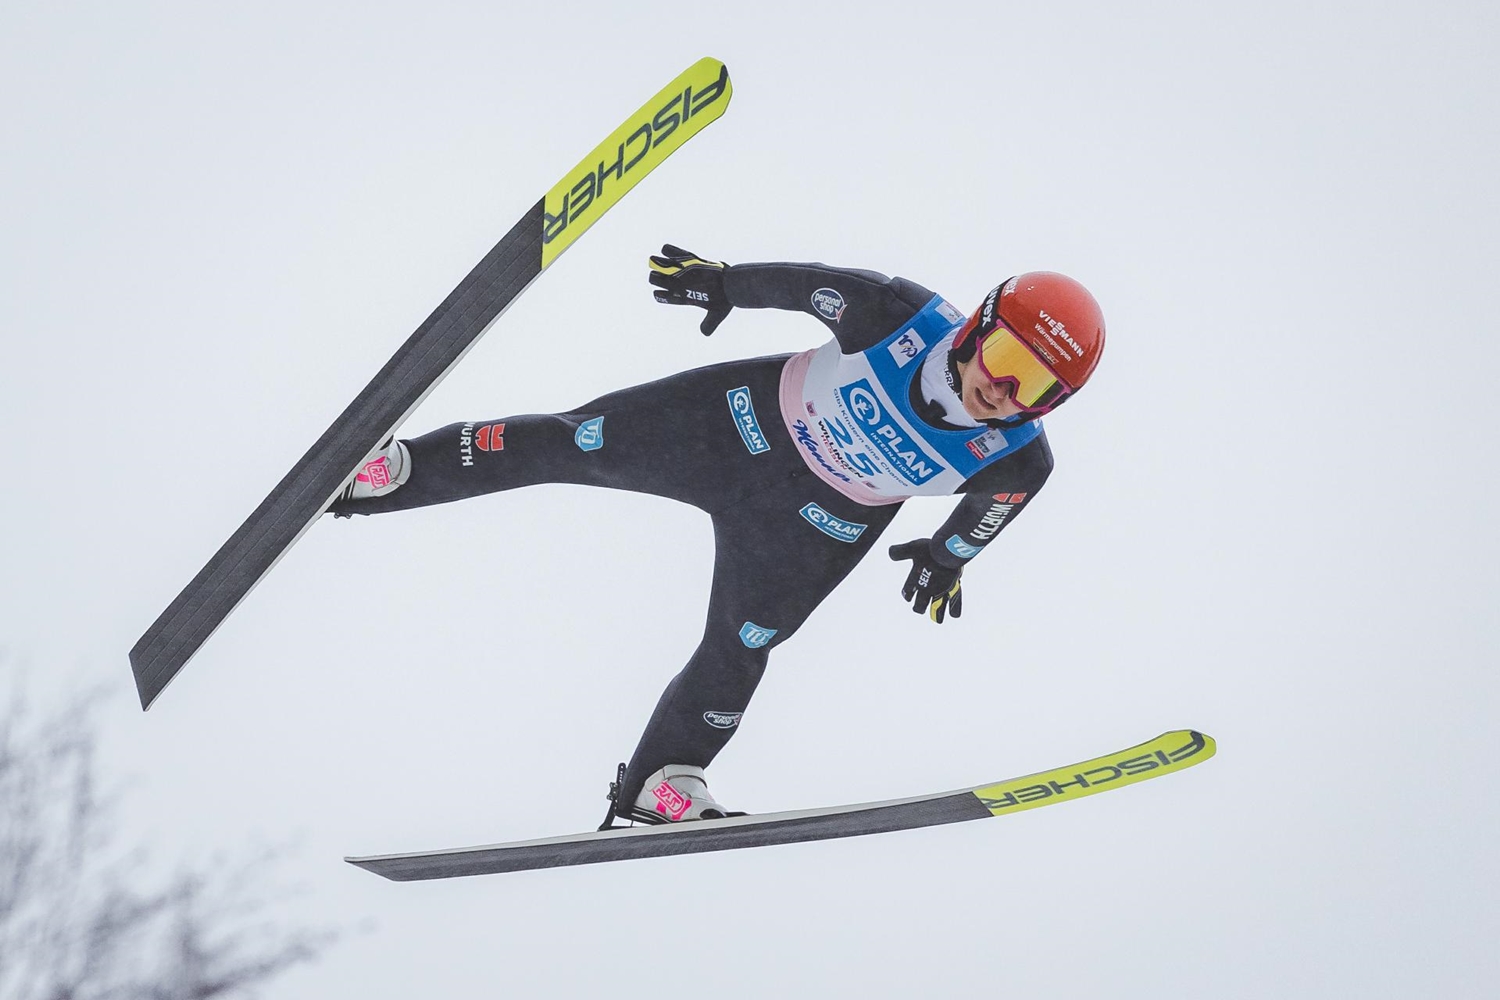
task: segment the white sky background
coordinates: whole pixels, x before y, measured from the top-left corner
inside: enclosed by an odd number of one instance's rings
[[[0,10],[0,408],[3,452],[0,666],[50,697],[81,681],[109,685],[109,773],[129,778],[121,835],[153,843],[160,863],[293,840],[283,875],[309,888],[296,917],[364,929],[272,990],[276,997],[660,994],[892,996],[987,991],[1026,997],[1488,996],[1497,973],[1496,750],[1495,303],[1499,20],[1493,4],[1014,5],[8,4]],[[966,617],[941,629],[903,608],[883,545],[774,658],[741,733],[711,771],[728,804],[763,812],[936,791],[1062,765],[1188,726],[1220,740],[1213,762],[1128,791],[998,821],[839,842],[425,884],[388,884],[339,858],[568,833],[598,824],[605,784],[701,631],[713,542],[706,515],[654,498],[552,486],[396,516],[320,523],[236,613],[147,716],[137,711],[125,654],[138,635],[449,289],[563,171],[684,66],[708,53],[728,62],[737,90],[728,112],[638,187],[520,299],[405,428],[568,408],[609,390],[708,362],[815,346],[822,327],[798,315],[739,312],[706,341],[694,312],[654,304],[644,257],[665,240],[726,260],[814,259],[910,276],[969,308],[996,282],[1022,269],[1062,269],[1089,284],[1107,311],[1110,350],[1089,390],[1047,422],[1059,466],[1043,496],[965,576]],[[919,499],[902,511],[885,542],[931,533],[951,502]]]

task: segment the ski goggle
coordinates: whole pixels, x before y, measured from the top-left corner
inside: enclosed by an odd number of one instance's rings
[[[1010,385],[1015,403],[1029,413],[1040,415],[1052,409],[1070,394],[1071,390],[1046,363],[1007,326],[999,325],[984,336],[978,345],[977,356],[982,373],[993,383]]]

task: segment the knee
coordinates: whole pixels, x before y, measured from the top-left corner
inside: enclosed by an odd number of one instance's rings
[[[784,636],[780,630],[747,621],[733,624],[719,623],[711,626],[701,642],[693,660],[713,665],[715,672],[736,674],[751,685],[757,682],[767,666],[771,650]]]

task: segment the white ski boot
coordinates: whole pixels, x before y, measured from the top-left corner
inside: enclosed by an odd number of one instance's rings
[[[339,494],[338,500],[360,500],[383,496],[393,491],[406,482],[410,475],[412,463],[409,451],[404,443],[398,440],[392,440],[361,466],[353,481]]]
[[[647,778],[642,791],[629,808],[620,810],[622,817],[649,824],[662,824],[707,819],[716,819],[745,814],[728,811],[710,795],[702,768],[688,765],[668,765]]]

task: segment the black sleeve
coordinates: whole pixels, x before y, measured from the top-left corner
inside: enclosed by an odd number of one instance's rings
[[[985,467],[965,482],[961,501],[931,539],[930,550],[935,562],[950,568],[960,568],[978,554],[973,549],[983,549],[1022,512],[1045,483],[1053,467],[1053,458],[1044,431],[1025,446]]]
[[[803,312],[820,319],[834,336],[845,354],[857,353],[873,347],[911,319],[933,296],[932,292],[904,278],[889,278],[875,271],[831,267],[820,263],[754,263],[733,265],[725,270],[724,285],[729,305],[738,308],[772,308]]]

